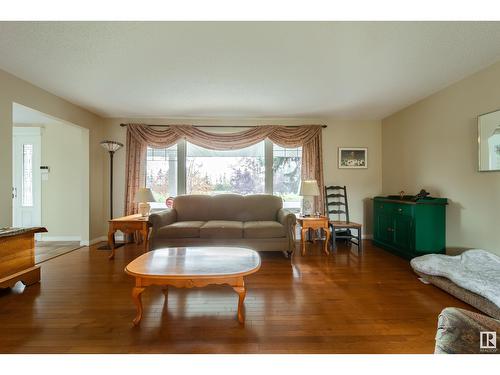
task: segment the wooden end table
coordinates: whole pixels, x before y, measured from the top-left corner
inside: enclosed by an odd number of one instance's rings
[[[110,253],[109,259],[113,259],[115,255],[115,242],[114,233],[119,230],[125,234],[134,234],[138,233],[141,235],[144,246],[144,252],[147,252],[149,249],[149,232],[152,225],[149,221],[149,217],[144,217],[139,214],[130,215],[122,217],[109,220],[108,238],[108,244],[111,250],[111,255]],[[137,243],[141,243],[138,240]]]
[[[304,256],[306,252],[305,240],[305,236],[309,229],[315,230],[320,229],[324,230],[326,237],[324,244],[323,250],[326,255],[329,255],[328,249],[328,245],[330,236],[329,223],[329,219],[325,216],[320,216],[318,217],[312,216],[310,217],[298,217],[297,220],[298,224],[301,226],[301,255]]]
[[[147,286],[158,285],[163,287],[166,303],[168,300],[168,286],[184,288],[202,287],[215,284],[220,285],[226,284],[233,288],[239,297],[237,318],[240,323],[244,322],[243,304],[246,294],[244,277],[259,271],[261,263],[259,254],[255,251],[250,249],[234,247],[179,247],[177,248],[166,248],[150,251],[138,257],[126,266],[125,272],[135,278],[135,286],[132,291],[132,297],[137,309],[136,316],[133,321],[133,325],[138,325],[142,319],[143,311],[141,296]]]

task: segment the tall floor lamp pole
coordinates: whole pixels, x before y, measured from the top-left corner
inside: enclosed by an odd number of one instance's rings
[[[110,159],[110,205],[110,213],[109,215],[111,221],[113,218],[113,172],[113,162],[114,152],[116,151],[109,151]]]
[[[108,151],[110,158],[110,212],[109,216],[110,220],[113,219],[113,161],[114,153],[124,146],[122,143],[115,141],[105,140],[99,143],[104,149]],[[99,249],[104,250],[110,250],[109,245],[99,247]],[[119,244],[116,244],[115,247],[119,247]]]

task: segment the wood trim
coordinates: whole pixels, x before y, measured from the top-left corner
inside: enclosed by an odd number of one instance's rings
[[[29,268],[0,279],[0,288],[10,288],[14,287],[16,283],[20,281],[27,286],[40,282],[41,278],[41,270],[40,266],[35,266]]]
[[[376,199],[372,198],[372,200],[374,200],[378,202],[393,203],[401,204],[416,205],[448,205],[448,203],[442,203],[426,201],[416,201],[418,202],[402,200],[385,198],[378,198]]]
[[[217,284],[217,280],[238,277],[242,277],[247,276],[256,272],[261,268],[261,262],[259,258],[259,263],[257,267],[240,273],[222,274],[205,275],[201,276],[192,274],[186,275],[146,275],[139,273],[134,273],[128,269],[128,264],[124,271],[131,276],[147,279],[162,280],[163,283],[166,280],[191,280],[189,279],[211,280],[211,282]]]

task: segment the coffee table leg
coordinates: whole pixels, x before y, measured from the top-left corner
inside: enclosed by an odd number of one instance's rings
[[[139,324],[142,318],[143,310],[141,295],[144,292],[145,288],[141,287],[134,287],[132,291],[132,298],[136,306],[137,311],[136,316],[133,320],[133,324],[136,326]]]
[[[168,301],[168,286],[164,286],[162,289],[162,291],[164,295],[165,299],[165,303],[169,302]]]
[[[238,321],[243,324],[245,319],[243,310],[244,308],[244,301],[246,294],[246,287],[245,287],[243,279],[242,278],[238,286],[233,286],[233,288],[239,296],[238,307],[238,311],[237,313],[238,317]]]

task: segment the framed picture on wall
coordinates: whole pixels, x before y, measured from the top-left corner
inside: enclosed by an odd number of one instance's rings
[[[367,148],[351,147],[339,147],[338,152],[338,167],[342,169],[358,169],[362,168],[366,169],[368,165],[367,154]]]

